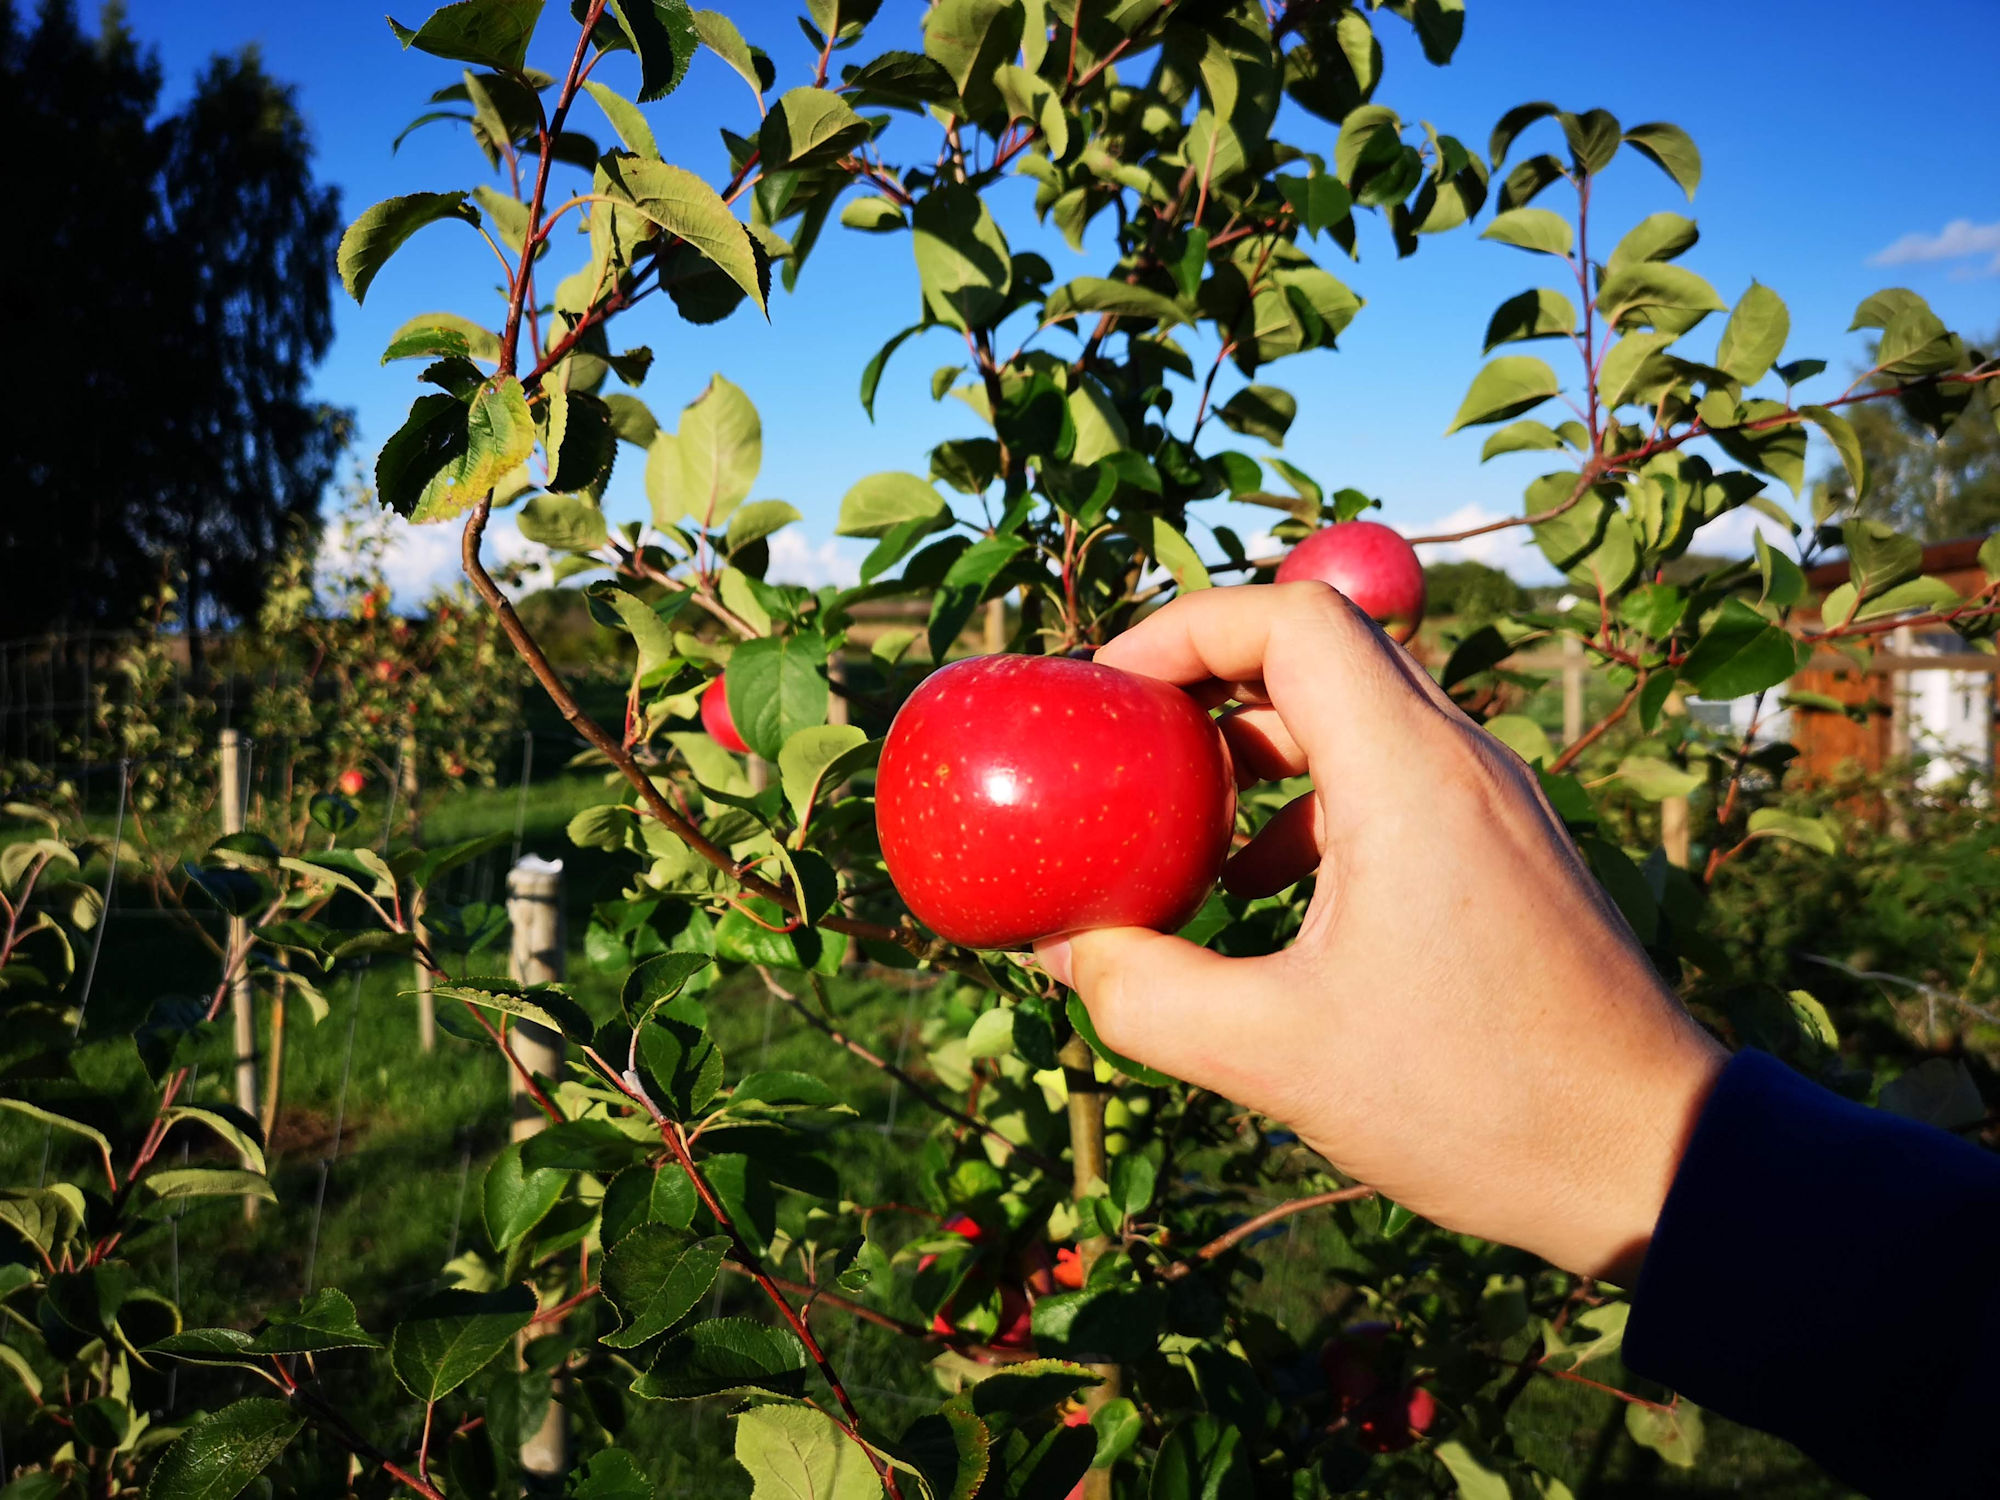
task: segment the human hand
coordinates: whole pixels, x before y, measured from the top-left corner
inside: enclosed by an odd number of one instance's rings
[[[1564,1268],[1631,1285],[1693,1125],[1726,1056],[1666,989],[1519,758],[1464,716],[1421,668],[1330,587],[1297,583],[1209,590],[1180,598],[1095,653],[1097,662],[1182,684],[1208,701],[1240,703],[1220,721],[1243,784],[1310,772],[1315,790],[1295,800],[1229,862],[1223,882],[1235,895],[1270,895],[1318,869],[1317,887],[1294,945],[1266,958],[1226,959],[1177,937],[1132,928],[1081,932],[1037,945],[1043,966],[1078,990],[1107,1046],[1284,1122],[1341,1169],[1438,1224],[1527,1249]]]

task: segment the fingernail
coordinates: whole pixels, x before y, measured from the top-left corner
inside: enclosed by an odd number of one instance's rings
[[[1035,946],[1036,956],[1043,969],[1064,986],[1074,988],[1071,966],[1071,944],[1067,936],[1039,941]]]

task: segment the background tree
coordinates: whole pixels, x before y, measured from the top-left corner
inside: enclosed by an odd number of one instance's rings
[[[0,590],[0,637],[124,619],[158,576],[139,534],[129,522],[135,433],[176,389],[141,352],[152,345],[159,306],[150,276],[130,274],[156,233],[155,179],[160,150],[151,126],[160,84],[159,64],[134,41],[118,10],[107,8],[96,40],[83,33],[69,0],[46,0],[32,29],[23,26],[11,0],[0,0],[0,116],[8,139],[36,143],[14,166],[11,185],[19,203],[34,205],[35,233],[6,236],[0,252],[6,284],[20,290],[9,320],[18,349],[35,351],[33,376],[10,383],[9,416],[0,443],[15,490],[0,513],[0,552],[38,559]],[[84,439],[81,412],[118,413]]]
[[[1985,533],[2000,525],[2000,413],[1984,393],[1974,392],[1975,409],[1940,433],[1932,418],[1951,415],[1908,402],[1873,402],[1858,407],[1850,418],[1865,459],[1870,485],[1858,512],[1932,542]],[[1833,494],[1845,497],[1852,490],[1845,470],[1837,461],[1821,477]],[[1980,342],[1987,349],[2000,343],[2000,331]]]
[[[124,624],[168,562],[185,574],[186,618],[193,624],[254,611],[264,579],[296,520],[312,524],[345,432],[345,415],[309,398],[309,374],[332,340],[328,267],[339,226],[338,194],[313,181],[309,138],[289,87],[269,77],[253,50],[210,62],[184,109],[156,122],[160,68],[127,29],[121,6],[106,6],[96,39],[81,30],[71,0],[46,0],[29,31],[9,6],[0,9],[0,88],[13,138],[38,142],[20,188],[37,207],[38,231],[6,246],[10,284],[35,290],[21,299],[21,347],[42,350],[36,379],[22,382],[6,439],[10,470],[25,488],[0,525],[7,548],[46,560],[0,601],[0,635],[34,634],[55,625]],[[82,440],[83,407],[114,414]],[[83,160],[101,164],[86,176],[73,170]]]

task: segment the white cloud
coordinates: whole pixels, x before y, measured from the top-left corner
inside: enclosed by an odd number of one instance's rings
[[[381,540],[380,567],[398,609],[417,609],[437,590],[451,588],[462,579],[460,561],[461,525],[453,523],[418,525],[385,512],[364,521],[365,530],[379,530]],[[525,540],[513,526],[504,521],[487,531],[484,555],[488,568],[498,576],[503,568],[518,564],[526,569],[518,586],[502,585],[513,598],[549,585],[548,548]],[[321,578],[356,567],[369,546],[364,537],[335,522],[322,537],[317,562]]]
[[[1797,544],[1791,532],[1771,517],[1748,506],[1741,506],[1725,514],[1697,531],[1689,549],[1698,554],[1735,558],[1747,557],[1754,551],[1754,535],[1761,533],[1772,546],[1790,556],[1797,557]]]
[[[860,562],[866,557],[869,547],[844,539],[831,537],[816,542],[796,528],[788,528],[770,537],[770,560],[767,575],[770,581],[816,588],[828,585],[848,588],[858,582]]]
[[[2000,275],[2000,223],[1976,224],[1967,219],[1956,219],[1937,234],[1908,233],[1868,259],[1868,264],[1885,266],[1991,257],[1983,267],[1962,267],[1955,275]]]
[[[1539,584],[1559,581],[1560,576],[1539,552],[1525,527],[1508,527],[1456,542],[1428,544],[1417,549],[1425,564],[1473,560],[1501,570],[1525,584]],[[1508,519],[1508,515],[1475,502],[1467,504],[1446,515],[1421,522],[1391,523],[1405,535],[1449,535]]]

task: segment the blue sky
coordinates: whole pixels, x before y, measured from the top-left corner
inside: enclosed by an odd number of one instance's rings
[[[2000,177],[1983,166],[2000,46],[2000,4],[1955,0],[1892,8],[1846,0],[1780,0],[1671,9],[1579,0],[1469,0],[1465,38],[1451,67],[1431,68],[1393,17],[1377,18],[1388,64],[1379,100],[1483,149],[1493,121],[1512,104],[1539,98],[1684,126],[1702,148],[1706,173],[1692,208],[1657,169],[1625,152],[1602,182],[1592,239],[1605,250],[1642,215],[1667,208],[1694,216],[1704,238],[1684,260],[1733,301],[1753,277],[1777,289],[1792,310],[1790,355],[1830,360],[1819,395],[1833,394],[1860,352],[1859,336],[1844,333],[1856,302],[1885,284],[1918,289],[1950,325],[1982,336],[2000,328]],[[769,323],[750,310],[707,330],[688,327],[651,302],[619,324],[618,345],[649,343],[658,359],[642,392],[666,426],[718,369],[749,392],[764,416],[766,457],[757,497],[790,499],[807,517],[784,561],[804,578],[862,554],[866,544],[827,543],[841,494],[859,476],[885,467],[923,470],[929,445],[977,427],[958,402],[932,403],[928,375],[959,352],[941,331],[898,353],[869,427],[855,397],[861,366],[883,339],[913,320],[919,297],[907,240],[829,229],[793,295],[774,293]],[[1260,376],[1296,392],[1301,412],[1283,455],[1331,487],[1351,484],[1385,500],[1384,518],[1412,531],[1517,512],[1521,485],[1551,465],[1538,453],[1477,462],[1483,430],[1440,436],[1480,361],[1480,338],[1493,305],[1561,268],[1462,231],[1428,240],[1414,259],[1397,261],[1382,222],[1364,215],[1358,265],[1326,245],[1327,265],[1368,301],[1339,349],[1285,360]],[[472,186],[487,169],[459,126],[429,126],[392,155],[389,142],[458,67],[399,48],[372,3],[269,4],[269,0],[131,0],[132,27],[160,52],[172,104],[210,54],[257,42],[274,74],[297,84],[325,179],[340,186],[347,215],[402,191]],[[496,267],[476,235],[449,224],[424,230],[376,281],[363,308],[340,295],[335,348],[317,377],[321,397],[356,409],[367,462],[414,397],[413,366],[376,363],[390,332],[410,315],[440,307],[491,318]],[[647,110],[666,156],[719,182],[726,168],[716,126],[748,130],[756,118],[748,88],[715,58],[700,56],[681,91]],[[809,51],[781,0],[722,0],[722,7],[779,62],[781,88],[802,81]],[[1104,268],[1034,227],[1023,181],[1001,217],[1015,245],[1042,248],[1063,278]],[[449,565],[450,539],[435,534],[404,541],[400,569],[408,581]],[[872,48],[912,44],[922,0],[888,0]],[[606,505],[617,516],[642,514],[641,466],[626,449]],[[574,34],[560,4],[550,4],[536,63],[558,72]],[[1332,128],[1295,113],[1279,129],[1294,144],[1330,154]],[[1479,554],[1531,576],[1539,559],[1517,555],[1512,532]],[[586,102],[576,122],[603,142],[613,135]],[[393,0],[399,21],[419,23],[428,0]],[[1686,346],[1704,353],[1720,328],[1714,318]],[[630,93],[632,80],[610,66],[597,75]],[[1541,347],[1566,376],[1559,347]],[[1566,210],[1558,188],[1541,201]]]

